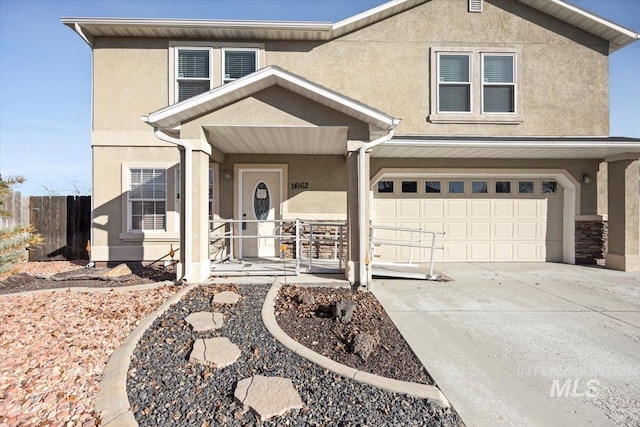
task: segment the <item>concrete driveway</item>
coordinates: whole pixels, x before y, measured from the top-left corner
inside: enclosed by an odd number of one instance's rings
[[[640,425],[640,273],[626,273],[597,268],[556,264],[464,264],[438,264],[438,271],[454,280],[442,283],[410,280],[378,279],[371,284],[371,289],[414,351],[468,426],[516,425],[521,426],[571,426]]]

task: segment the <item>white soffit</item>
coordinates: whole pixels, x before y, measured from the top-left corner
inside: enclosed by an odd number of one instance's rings
[[[374,148],[372,152],[372,157],[391,158],[497,158],[558,159],[601,159],[624,154],[640,157],[640,140],[609,140],[605,139],[577,138],[566,139],[560,138],[537,138],[533,140],[518,139],[502,140],[487,138],[482,140],[462,139],[415,139],[393,139]]]
[[[300,154],[323,155],[343,155],[347,149],[347,127],[282,126],[213,126],[202,126],[207,133],[209,143],[225,153],[250,154],[254,153],[263,154]]]
[[[384,130],[395,127],[400,121],[378,110],[305,79],[275,66],[269,66],[230,83],[220,86],[209,91],[149,114],[141,119],[153,126],[168,129],[238,101],[260,91],[276,85],[366,123],[374,125]]]

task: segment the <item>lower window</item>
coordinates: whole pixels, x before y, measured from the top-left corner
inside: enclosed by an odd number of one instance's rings
[[[130,169],[129,203],[130,225],[130,230],[166,230],[166,189],[167,185],[166,176],[166,169],[141,169]]]

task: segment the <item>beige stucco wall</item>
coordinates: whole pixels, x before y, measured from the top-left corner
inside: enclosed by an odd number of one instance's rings
[[[369,138],[369,128],[367,124],[308,99],[278,86],[273,86],[235,103],[186,123],[181,126],[181,138],[200,138],[202,133],[202,126],[211,125],[280,126],[349,126],[347,138],[353,140],[365,140]]]
[[[404,120],[397,130],[397,134],[548,135],[607,135],[609,129],[608,106],[608,71],[607,42],[517,2],[506,0],[485,0],[483,13],[467,13],[467,0],[434,0],[331,42],[265,42],[264,64],[279,66]],[[521,76],[518,86],[522,123],[514,125],[472,124],[435,124],[427,122],[430,112],[430,50],[435,47],[467,48],[490,51],[494,49],[512,49],[518,53],[517,65]],[[94,130],[143,130],[147,127],[138,118],[169,104],[169,40],[95,38],[94,51]]]
[[[179,163],[179,150],[174,147],[128,147],[98,146],[93,148],[93,216],[92,257],[95,261],[136,259],[155,260],[169,252],[170,243],[176,248],[179,234],[179,223],[175,200],[175,178],[176,168]],[[167,168],[167,232],[145,232],[146,241],[143,249],[140,238],[127,232],[127,169],[138,167],[150,168],[154,167]]]
[[[533,171],[537,169],[566,169],[579,183],[585,172],[594,178],[598,171],[599,161],[595,160],[550,160],[506,159],[433,159],[371,158],[371,178],[383,168],[419,168],[430,169],[450,168],[463,169],[471,173],[477,169],[479,173],[483,169],[529,169]],[[597,214],[597,194],[598,188],[595,178],[591,184],[580,184],[580,210],[579,215],[590,215]]]

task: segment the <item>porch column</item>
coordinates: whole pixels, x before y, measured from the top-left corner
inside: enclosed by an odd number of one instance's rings
[[[210,275],[209,242],[208,231],[208,186],[209,162],[210,156],[205,151],[194,149],[192,153],[192,191],[191,206],[185,207],[192,210],[192,236],[191,234],[192,260],[191,268],[192,274],[192,281],[200,282],[208,279]]]
[[[347,250],[347,265],[345,269],[346,279],[353,283],[359,281],[359,246],[358,201],[358,151],[348,151],[347,156],[348,185],[347,194],[347,231],[348,237]]]
[[[606,267],[613,269],[627,271],[640,271],[640,219],[639,214],[640,196],[640,159],[627,158],[608,162],[608,252],[606,256]]]

